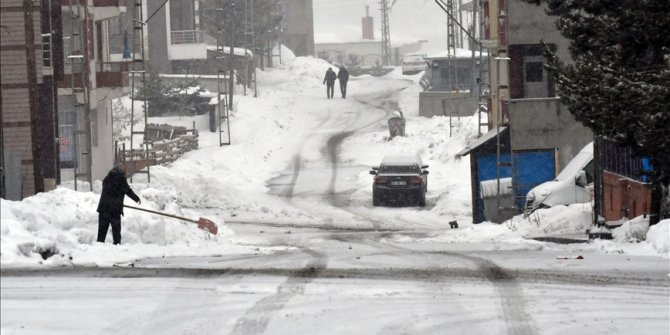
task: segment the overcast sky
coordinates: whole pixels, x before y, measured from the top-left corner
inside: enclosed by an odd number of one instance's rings
[[[420,40],[430,40],[424,46],[426,53],[434,53],[446,49],[446,15],[437,5],[434,0],[397,0],[390,11],[390,37],[392,46]],[[376,40],[381,40],[381,17],[379,0],[313,0],[315,43],[358,41],[362,39],[361,19],[365,16],[365,6],[370,5],[369,15],[373,17],[374,25],[374,36]],[[389,5],[394,1],[389,0]]]

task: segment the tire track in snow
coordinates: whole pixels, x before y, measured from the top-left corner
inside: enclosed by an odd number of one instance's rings
[[[392,236],[393,232],[388,232],[382,235],[377,235],[375,241],[366,236],[344,236],[340,234],[332,234],[331,238],[342,242],[355,241],[369,245],[373,244],[380,250],[385,250],[389,255],[400,257],[406,257],[409,255],[418,255],[422,256],[428,254],[446,255],[452,257],[464,259],[474,264],[477,268],[476,272],[480,273],[485,279],[492,283],[500,299],[500,305],[507,330],[507,334],[516,335],[532,335],[537,334],[537,329],[533,324],[532,317],[527,313],[526,303],[523,291],[514,276],[491,260],[480,257],[455,252],[443,251],[422,251],[406,248],[396,245],[379,241],[383,238]],[[417,272],[417,277],[426,272],[422,270]],[[408,272],[413,272],[409,268]],[[447,271],[449,269],[441,269]]]
[[[533,324],[533,319],[527,311],[526,302],[523,291],[520,286],[515,276],[489,259],[455,252],[443,251],[428,253],[442,254],[458,258],[462,258],[475,264],[478,270],[486,279],[492,283],[500,299],[500,305],[507,330],[507,334],[516,335],[533,335],[538,333],[537,328]],[[423,251],[419,253],[425,254]]]
[[[327,255],[305,248],[301,248],[302,251],[312,256],[312,259],[308,261],[304,268],[297,273],[288,277],[286,281],[279,286],[275,294],[264,298],[260,300],[237,321],[231,333],[233,335],[263,334],[270,320],[277,312],[281,311],[287,302],[293,297],[304,293],[306,285],[318,277],[320,272],[326,269],[327,265]]]

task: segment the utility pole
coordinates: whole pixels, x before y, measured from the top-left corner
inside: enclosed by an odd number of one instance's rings
[[[231,142],[229,120],[229,112],[226,100],[228,95],[228,91],[226,91],[226,84],[225,71],[223,63],[227,60],[224,54],[225,26],[223,0],[218,0],[219,7],[216,9],[218,13],[216,41],[217,41],[217,55],[215,59],[217,72],[217,119],[218,117],[217,127],[219,130],[219,142],[220,146],[225,145],[229,145]],[[228,86],[228,90],[232,89]]]
[[[35,53],[35,48],[34,27],[33,20],[34,4],[32,0],[23,0],[26,54],[29,101],[31,128],[31,136],[32,158],[34,182],[34,189],[35,193],[44,192],[44,182],[40,163],[41,151],[39,139],[39,121],[38,104],[37,81],[37,77]]]
[[[244,32],[245,60],[245,88],[244,92],[245,96],[247,87],[251,89],[253,81],[254,97],[257,97],[256,76],[256,58],[255,43],[254,14],[254,0],[245,0],[245,28]],[[248,50],[251,50],[251,55],[246,54]],[[250,74],[249,66],[253,67]]]
[[[236,8],[235,6],[236,4],[233,0],[232,5],[231,17],[230,42],[230,48],[229,46],[230,54],[229,84],[228,91],[229,95],[228,106],[228,110],[232,112],[233,100],[234,83],[235,67],[234,55],[235,33],[235,22]]]
[[[381,24],[382,44],[382,48],[381,52],[383,65],[390,65],[390,59],[391,55],[390,50],[390,37],[388,12],[389,12],[388,0],[380,0],[381,11],[382,17]]]
[[[251,2],[250,10],[251,12],[251,45],[253,72],[252,77],[254,85],[254,97],[258,97],[257,80],[257,71],[256,73],[257,65],[257,55],[255,47],[256,36],[255,35],[255,31],[254,4],[254,0],[250,0]]]
[[[4,131],[3,120],[2,97],[2,87],[0,84],[0,198],[6,199],[5,169],[5,165],[4,154],[5,151],[4,146]],[[0,79],[1,77],[1,67],[0,69]],[[0,27],[1,30],[5,27]]]
[[[457,85],[458,80],[457,73],[457,69],[456,36],[456,19],[454,15],[455,11],[455,7],[454,0],[447,0],[447,11],[452,14],[447,16],[447,47],[448,69],[448,92],[459,91]]]

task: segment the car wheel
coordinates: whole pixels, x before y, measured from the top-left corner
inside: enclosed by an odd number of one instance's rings
[[[418,206],[421,207],[425,207],[426,203],[425,193],[422,193],[418,198]]]
[[[378,195],[375,193],[373,193],[373,198],[372,202],[374,207],[380,206],[380,201]]]

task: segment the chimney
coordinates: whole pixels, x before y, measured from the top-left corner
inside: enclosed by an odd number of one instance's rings
[[[366,11],[366,16],[362,18],[362,38],[365,40],[374,40],[374,34],[373,17],[369,16],[369,6],[365,5]]]

